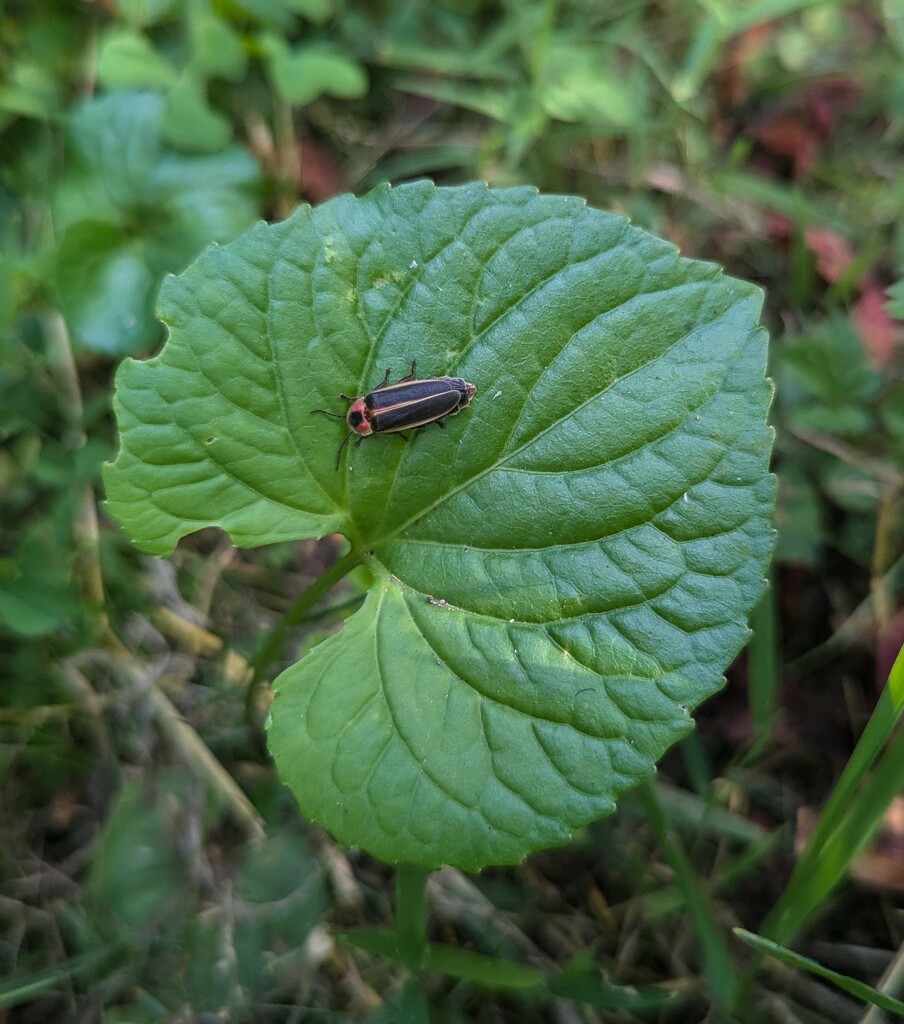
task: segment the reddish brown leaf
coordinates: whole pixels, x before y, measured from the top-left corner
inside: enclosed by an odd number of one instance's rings
[[[751,133],[765,150],[774,156],[785,158],[792,163],[794,178],[803,178],[808,176],[815,166],[822,146],[822,140],[814,125],[807,118],[803,110],[789,110],[775,113],[763,118],[751,128]]]
[[[868,279],[863,283],[861,295],[853,308],[851,316],[860,337],[874,366],[881,368],[887,366],[893,359],[904,334],[904,325],[890,317],[887,308],[885,291],[874,281]]]
[[[839,117],[854,104],[858,96],[857,87],[850,80],[838,77],[825,79],[803,92],[789,96],[781,103],[759,115],[749,126],[747,133],[761,145],[761,155],[790,163],[793,176],[798,179],[806,177],[813,169],[825,144],[833,136]],[[780,173],[781,166],[772,166],[773,173]]]
[[[804,235],[806,245],[816,258],[817,271],[824,281],[831,284],[835,283],[853,262],[854,253],[849,243],[835,232],[829,229],[808,228]]]

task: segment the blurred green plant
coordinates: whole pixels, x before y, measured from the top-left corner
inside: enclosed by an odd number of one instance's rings
[[[786,336],[773,352],[773,369],[778,385],[777,415],[783,427],[778,520],[780,527],[779,558],[816,564],[820,545],[831,541],[864,568],[872,567],[879,507],[886,491],[899,489],[904,473],[904,433],[897,422],[904,407],[904,384],[877,369],[869,361],[862,342],[846,318],[836,315],[795,336]],[[899,550],[901,536],[891,541],[890,550]],[[824,524],[832,518],[832,537],[827,536]],[[890,522],[892,533],[899,533]]]
[[[38,1019],[63,1020],[107,1000],[106,1020],[159,1020],[191,1003],[221,1015],[297,1014],[299,997],[281,967],[306,987],[306,1012],[339,1017],[363,962],[376,991],[389,994],[428,924],[421,876],[399,872],[399,934],[349,934],[355,962],[317,974],[291,927],[230,927],[229,891],[254,855],[229,829],[257,836],[256,807],[266,811],[269,841],[301,834],[241,716],[249,650],[263,622],[278,624],[246,697],[250,722],[259,720],[268,664],[288,641],[309,649],[333,622],[361,607],[370,581],[362,568],[338,604],[280,618],[333,551],[307,543],[272,545],[252,561],[205,534],[181,545],[171,565],[137,555],[96,511],[99,465],[112,454],[109,372],[122,351],[148,352],[162,336],[150,316],[162,274],[182,269],[209,240],[230,238],[254,218],[282,218],[298,201],[425,173],[582,194],[766,286],[778,383],[779,561],[773,588],[754,612],[755,640],[705,727],[665,762],[651,800],[625,799],[620,816],[586,829],[555,859],[466,882],[436,907],[450,941],[424,946],[430,969],[460,979],[441,1011],[464,1018],[487,1011],[494,977],[527,1020],[544,1018],[542,991],[636,1017],[655,1005],[665,1019],[703,1019],[717,997],[743,1020],[852,1014],[818,979],[758,975],[750,989],[734,943],[726,965],[718,945],[738,919],[758,931],[789,867],[780,854],[793,812],[842,779],[824,825],[782,900],[781,934],[846,939],[855,928],[877,977],[895,939],[883,896],[837,887],[901,779],[885,698],[873,714],[872,662],[891,663],[903,587],[901,489],[904,418],[899,347],[877,360],[869,330],[893,339],[904,314],[901,143],[904,139],[904,20],[900,3],[849,5],[803,0],[616,6],[571,0],[530,5],[473,0],[337,3],[326,0],[108,0],[7,0],[0,9],[0,621],[3,902],[0,1001]],[[108,906],[137,914],[144,906],[152,953],[182,976],[159,971],[133,936],[109,928]],[[410,978],[375,1016],[427,1019],[423,986]],[[841,271],[828,274],[807,235],[811,228],[832,232],[851,250]],[[159,895],[161,877],[185,898],[168,932]],[[865,719],[871,763],[860,746],[844,770],[845,752]],[[90,110],[118,110],[106,136]],[[543,957],[551,947],[572,958],[561,972]],[[868,289],[874,304],[865,328],[857,308]],[[169,837],[198,836],[175,857]],[[177,756],[189,773],[155,772]],[[90,867],[96,834],[106,870]],[[368,916],[385,904],[374,885]],[[200,777],[211,799],[192,797]],[[184,950],[199,967],[188,980]]]
[[[54,220],[60,240],[56,256],[56,278],[61,307],[76,346],[112,355],[138,351],[161,339],[160,326],[153,314],[157,291],[165,273],[179,271],[209,242],[225,242],[252,223],[259,207],[254,193],[259,184],[258,166],[245,149],[233,146],[209,156],[184,156],[161,143],[164,100],[151,94],[118,93],[84,104],[70,117],[68,139],[71,156],[54,196]]]

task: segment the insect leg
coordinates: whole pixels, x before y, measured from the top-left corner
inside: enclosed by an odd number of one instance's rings
[[[416,360],[412,360],[411,369],[410,373],[406,376],[400,379],[397,383],[403,383],[413,379],[415,379]]]
[[[336,471],[338,471],[340,467],[342,450],[352,436],[353,432],[350,431],[346,436],[340,445],[337,454],[336,467]]]
[[[387,385],[391,372],[391,368],[387,368],[383,381],[375,387],[373,389],[374,392],[383,389]]]

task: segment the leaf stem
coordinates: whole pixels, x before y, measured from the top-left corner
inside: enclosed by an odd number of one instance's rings
[[[400,952],[410,967],[415,968],[423,965],[427,951],[426,937],[427,925],[426,884],[429,871],[426,869],[409,864],[399,863],[396,870],[396,934]]]
[[[246,719],[250,722],[254,721],[255,700],[261,684],[272,662],[280,655],[288,632],[302,621],[327,590],[363,561],[364,555],[360,549],[353,548],[335,563],[301,594],[285,615],[279,625],[273,629],[252,660],[253,674],[246,693]]]

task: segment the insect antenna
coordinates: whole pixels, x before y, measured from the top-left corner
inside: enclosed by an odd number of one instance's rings
[[[326,415],[334,418],[341,419],[346,419],[345,415],[332,412],[327,410],[319,409],[313,409],[315,410],[310,410],[311,414],[318,413]]]

